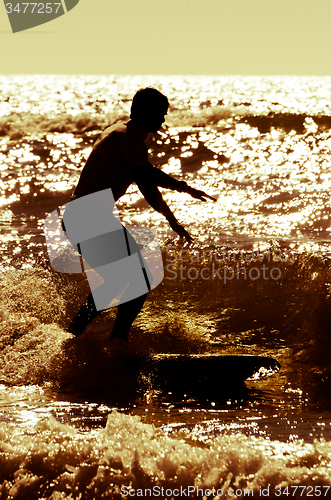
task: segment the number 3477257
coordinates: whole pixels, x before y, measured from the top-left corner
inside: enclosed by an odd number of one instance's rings
[[[62,4],[53,2],[45,3],[26,3],[22,2],[17,4],[9,3],[6,4],[6,10],[8,14],[13,13],[21,13],[25,14],[29,13],[29,14],[33,13],[38,14],[49,14],[53,13],[57,14],[58,11]]]

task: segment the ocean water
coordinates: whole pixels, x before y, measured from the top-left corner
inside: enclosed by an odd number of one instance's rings
[[[331,78],[322,77],[38,76],[0,77],[0,321],[0,499],[14,499],[229,498],[331,498],[331,372],[330,361],[331,277],[330,194],[331,180]],[[151,292],[132,329],[128,350],[111,348],[108,340],[115,317],[114,310],[105,311],[78,339],[66,332],[67,326],[89,292],[86,276],[56,273],[49,264],[43,227],[46,215],[67,202],[95,140],[107,125],[128,119],[131,98],[137,89],[154,85],[169,97],[170,109],[162,130],[147,140],[152,164],[217,198],[217,202],[199,202],[184,194],[163,190],[164,199],[196,241],[189,247],[178,239],[161,216],[150,208],[133,184],[116,205],[125,225],[153,227],[157,232],[163,256],[165,277],[161,285]],[[282,368],[271,376],[259,376],[233,388],[234,372],[219,381],[219,391],[203,395],[193,392],[177,397],[154,386],[152,380],[138,374],[135,364],[157,353],[196,354],[250,354],[274,357]]]

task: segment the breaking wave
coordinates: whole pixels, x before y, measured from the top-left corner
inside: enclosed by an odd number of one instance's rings
[[[28,269],[9,268],[0,275],[1,312],[0,346],[0,380],[10,385],[42,384],[49,383],[62,390],[84,392],[97,391],[106,392],[111,388],[116,397],[120,397],[124,389],[128,399],[137,397],[142,388],[135,369],[136,362],[155,353],[195,354],[210,352],[221,354],[250,354],[275,356],[281,364],[283,374],[297,386],[300,372],[300,391],[328,394],[331,378],[329,348],[331,341],[329,330],[331,311],[330,289],[331,273],[329,262],[314,254],[283,256],[278,252],[267,252],[247,260],[243,252],[236,262],[216,262],[216,279],[180,279],[179,267],[183,273],[183,261],[172,258],[170,267],[164,252],[165,279],[159,286],[149,294],[142,313],[137,318],[131,333],[129,351],[113,351],[108,340],[115,316],[114,308],[106,311],[89,325],[82,337],[76,338],[66,332],[68,325],[89,292],[86,275],[60,275],[51,270],[36,266]],[[228,272],[238,264],[240,271],[236,279],[222,279]],[[277,279],[264,279],[264,270],[271,267],[277,270]],[[194,263],[195,274],[208,266],[208,262],[202,261]],[[190,255],[186,249],[185,258]]]

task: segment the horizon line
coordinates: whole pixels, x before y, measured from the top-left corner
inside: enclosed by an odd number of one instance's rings
[[[40,72],[26,73],[11,73],[0,73],[0,76],[71,76],[92,76],[115,77],[302,77],[306,78],[317,77],[331,77],[331,74],[288,74],[284,73],[264,74],[252,74],[228,73],[224,74],[182,73],[169,73],[165,74],[157,73],[142,73],[138,74],[130,73],[83,73],[79,72],[75,73],[44,73]]]

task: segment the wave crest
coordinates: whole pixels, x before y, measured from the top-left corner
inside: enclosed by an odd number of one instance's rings
[[[48,133],[62,133],[85,134],[92,131],[100,131],[116,121],[128,121],[128,116],[123,113],[113,113],[97,116],[84,112],[76,115],[63,113],[52,117],[48,117],[37,114],[33,115],[29,114],[14,114],[4,117],[0,117],[0,136],[7,136],[12,140],[18,140],[31,135],[38,135]]]
[[[183,128],[210,127],[216,127],[226,120],[230,126],[239,121],[245,123],[252,127],[257,127],[260,133],[269,133],[272,127],[282,129],[287,132],[294,130],[300,134],[305,133],[309,124],[313,123],[315,127],[322,130],[331,128],[331,117],[323,115],[315,116],[291,113],[274,113],[255,115],[247,107],[230,105],[225,106],[217,105],[218,106],[192,109],[175,109],[167,116],[165,127]],[[67,133],[84,135],[94,131],[102,131],[108,126],[120,121],[126,122],[130,119],[127,114],[120,110],[116,112],[97,115],[86,112],[79,113],[75,115],[64,113],[49,117],[44,115],[17,113],[6,116],[0,117],[0,137],[8,137],[12,140],[18,140],[31,135],[40,135],[48,133]]]

